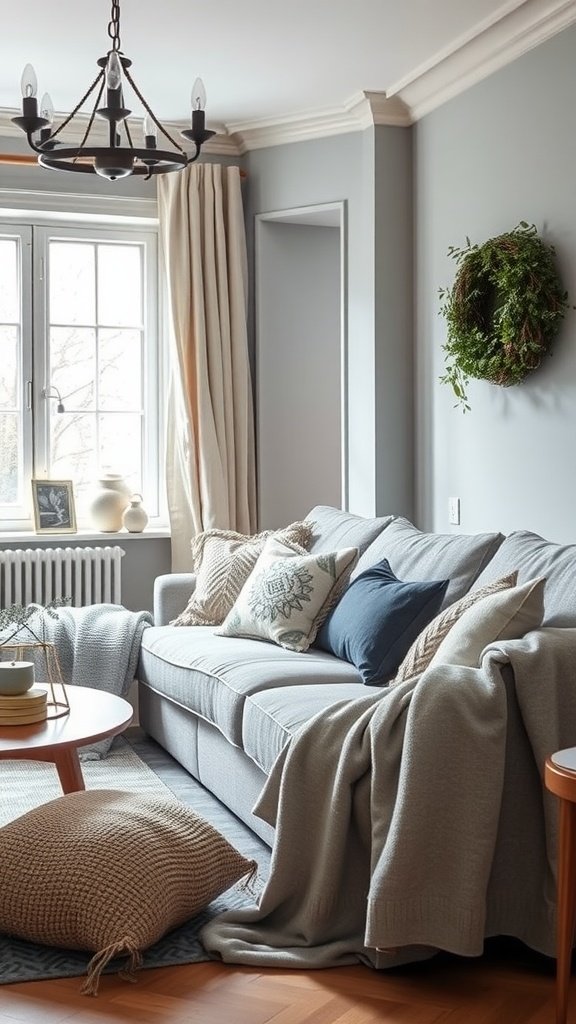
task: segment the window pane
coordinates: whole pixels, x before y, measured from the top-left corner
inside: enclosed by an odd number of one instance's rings
[[[18,330],[16,327],[0,326],[0,408],[15,410],[18,404],[19,346]]]
[[[93,486],[97,475],[95,452],[96,448],[96,420],[94,415],[77,413],[65,413],[51,415],[51,475],[56,479],[73,479],[77,504],[81,506],[86,490]]]
[[[14,239],[0,239],[0,323],[16,323],[19,319],[19,294],[18,271],[19,256],[18,249],[18,241]]]
[[[19,493],[19,461],[20,457],[19,418],[16,413],[0,413],[0,504],[14,504],[18,501]]]
[[[98,245],[98,323],[108,326],[128,326],[139,327],[143,321],[141,276],[142,252],[140,246],[130,245]]]
[[[77,409],[93,408],[95,399],[95,358],[96,330],[88,328],[75,328],[53,327],[50,331],[50,381],[59,391],[68,412]]]
[[[132,491],[141,491],[142,483],[140,475],[141,457],[141,417],[137,414],[129,414],[111,413],[100,416],[99,428],[100,438],[99,463],[101,467],[107,466],[110,471],[122,473]]]
[[[141,411],[142,403],[141,383],[142,377],[141,332],[134,330],[110,330],[102,329],[99,334],[99,394],[98,403],[100,409]]]
[[[49,246],[49,278],[50,322],[54,324],[84,324],[89,325],[95,323],[95,261],[94,244],[86,242],[70,242],[52,241]]]

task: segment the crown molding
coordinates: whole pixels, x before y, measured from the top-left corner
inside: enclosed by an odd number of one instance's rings
[[[414,122],[449,100],[576,22],[576,0],[512,0],[496,18],[488,19],[478,27],[475,32],[457,40],[452,47],[441,52],[432,59],[387,89],[387,97],[396,96],[404,102]]]
[[[510,0],[496,15],[484,20],[470,33],[466,34],[383,92],[359,92],[340,107],[263,119],[248,120],[215,126],[217,133],[203,148],[204,154],[237,157],[252,150],[364,130],[374,125],[407,127],[444,103],[576,22],[576,0]],[[9,119],[19,111],[0,108],[0,137],[22,137],[22,133]],[[95,121],[90,136],[96,144],[107,144],[108,128],[104,122]],[[166,122],[167,131],[176,133],[186,125]],[[63,142],[78,138],[79,133],[66,130],[62,135]],[[88,115],[78,115],[77,123],[87,125]]]
[[[362,92],[353,96],[343,107],[303,114],[286,115],[280,118],[269,118],[252,121],[230,123],[226,127],[232,137],[238,139],[242,152],[265,147],[298,142],[362,130],[376,124],[385,124],[405,127],[411,123],[410,114],[399,97],[388,98],[384,92]]]

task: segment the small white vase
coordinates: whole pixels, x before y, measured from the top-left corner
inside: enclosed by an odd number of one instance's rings
[[[98,487],[94,493],[89,507],[93,525],[102,532],[117,532],[121,529],[123,512],[129,504],[131,491],[121,475],[112,473],[106,473],[98,481]]]
[[[122,518],[124,527],[131,533],[142,533],[148,522],[148,516],[142,505],[142,494],[136,493],[131,495],[129,507],[124,510]]]

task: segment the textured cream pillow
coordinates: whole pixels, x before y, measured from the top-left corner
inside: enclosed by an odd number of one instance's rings
[[[0,889],[0,931],[26,940],[59,947],[95,951],[81,992],[96,995],[100,973],[113,956],[128,955],[128,973],[141,965],[141,952],[169,931],[189,919],[240,878],[256,871],[256,862],[244,858],[215,828],[180,801],[119,791],[92,790],[65,795],[36,808],[0,829],[0,862],[2,866],[2,885]]]
[[[507,590],[485,597],[467,610],[451,629],[430,661],[430,666],[442,663],[478,667],[483,649],[489,644],[501,640],[520,639],[529,631],[541,625],[544,613],[543,599],[545,578],[538,578]]]
[[[422,631],[409,649],[396,674],[390,685],[398,684],[424,671],[428,666],[441,643],[464,612],[486,596],[514,587],[517,579],[517,573],[515,572],[490,583],[474,592],[468,593],[459,600],[450,605],[430,622]]]
[[[250,536],[230,531],[211,529],[199,534],[192,542],[193,567],[197,576],[195,589],[190,598],[187,607],[171,624],[176,626],[217,625],[222,622],[232,607],[243,585],[254,567],[268,537],[274,536],[300,546],[304,552],[309,544],[314,526],[313,522],[302,521],[293,523],[278,531],[266,531]]]
[[[334,552],[302,555],[296,546],[273,537],[268,539],[253,571],[244,585],[234,605],[217,633],[226,636],[254,637],[272,641],[290,650],[304,652],[315,639],[317,632],[329,611],[340,595],[358,558],[358,549],[347,548]]]

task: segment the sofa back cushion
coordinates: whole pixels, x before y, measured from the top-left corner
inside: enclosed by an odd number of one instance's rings
[[[449,584],[442,604],[443,608],[462,597],[469,589],[492,558],[504,539],[501,533],[489,533],[473,535],[455,534],[446,535],[422,532],[406,519],[396,517],[372,543],[361,556],[352,575],[352,580],[372,565],[386,558],[395,574],[402,580],[421,581],[449,579]],[[497,575],[502,576],[505,572],[499,571]]]
[[[329,552],[348,547],[355,547],[361,555],[372,542],[395,518],[391,515],[378,518],[366,518],[329,506],[317,505],[306,515],[306,521],[314,523],[310,542],[307,546],[309,551],[314,554]]]
[[[537,534],[527,531],[516,531],[507,536],[493,559],[475,582],[475,589],[508,572],[517,570],[519,583],[541,576],[545,577],[543,626],[576,627],[576,545],[565,545],[548,541]]]

